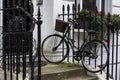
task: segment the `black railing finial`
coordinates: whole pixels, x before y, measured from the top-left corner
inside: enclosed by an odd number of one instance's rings
[[[38,80],[41,80],[41,26],[42,22],[41,17],[40,6],[38,6],[38,18],[36,19],[38,19],[37,23],[38,29],[38,35],[37,33],[38,36],[37,38],[38,42],[38,46],[37,44],[38,50],[37,48],[38,60]]]
[[[40,6],[38,8],[38,20],[42,19],[41,18]]]
[[[67,8],[68,13],[70,10],[70,5],[68,3]]]
[[[65,9],[65,5],[62,6],[62,10],[64,13]]]

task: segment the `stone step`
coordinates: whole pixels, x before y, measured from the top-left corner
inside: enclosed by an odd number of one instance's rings
[[[85,69],[84,71],[84,68],[81,66],[77,64],[77,65],[73,63],[69,63],[71,64],[57,64],[59,65],[53,64],[49,64],[43,67],[42,68],[42,80],[77,80],[77,79],[82,80],[94,80],[95,76],[93,79],[93,77],[87,76],[87,73]],[[89,79],[86,79],[86,75],[88,78]],[[83,77],[80,79],[78,78]],[[76,76],[76,79],[74,79],[75,78]],[[96,78],[95,80],[97,80]],[[85,76],[85,79],[84,78]]]
[[[4,69],[3,71],[0,67],[0,80],[4,80]],[[10,80],[11,76],[10,71],[6,71],[6,80]],[[16,80],[16,74],[14,73],[12,73],[12,80]],[[19,80],[20,80],[21,76],[19,76]]]
[[[86,76],[73,77],[72,78],[64,79],[65,80],[98,80],[98,78],[96,77],[94,77],[86,75]]]

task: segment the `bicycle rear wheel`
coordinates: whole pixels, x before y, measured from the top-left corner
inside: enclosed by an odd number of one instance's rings
[[[63,37],[57,34],[52,34],[54,35],[51,35],[45,38],[42,44],[42,54],[43,56],[48,62],[53,63],[59,63],[63,61],[67,56],[67,55],[69,52],[69,47],[66,40],[64,39],[63,38]]]
[[[82,59],[81,60],[84,67],[84,68],[90,72],[94,72],[93,73],[101,71],[106,67],[108,60],[108,56],[109,52],[107,46],[101,41],[97,40],[93,40],[89,42],[84,45],[82,52]]]

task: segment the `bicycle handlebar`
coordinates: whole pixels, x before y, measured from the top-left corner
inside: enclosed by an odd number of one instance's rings
[[[68,17],[68,22],[78,24],[78,22],[76,20],[69,18]]]

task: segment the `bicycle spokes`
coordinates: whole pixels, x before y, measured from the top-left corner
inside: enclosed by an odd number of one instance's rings
[[[42,52],[43,56],[48,62],[55,63],[59,63],[63,61],[66,57],[68,53],[68,47],[69,47],[67,43],[60,35],[54,34],[55,35],[51,35],[44,39],[46,40],[43,41],[42,48]]]
[[[103,43],[99,41],[90,41],[92,42],[88,42],[84,47],[82,53],[82,60],[81,58],[84,67],[89,71],[92,72],[98,72],[105,68],[106,65],[108,60],[107,58],[108,54],[108,52],[107,48],[104,43]]]

